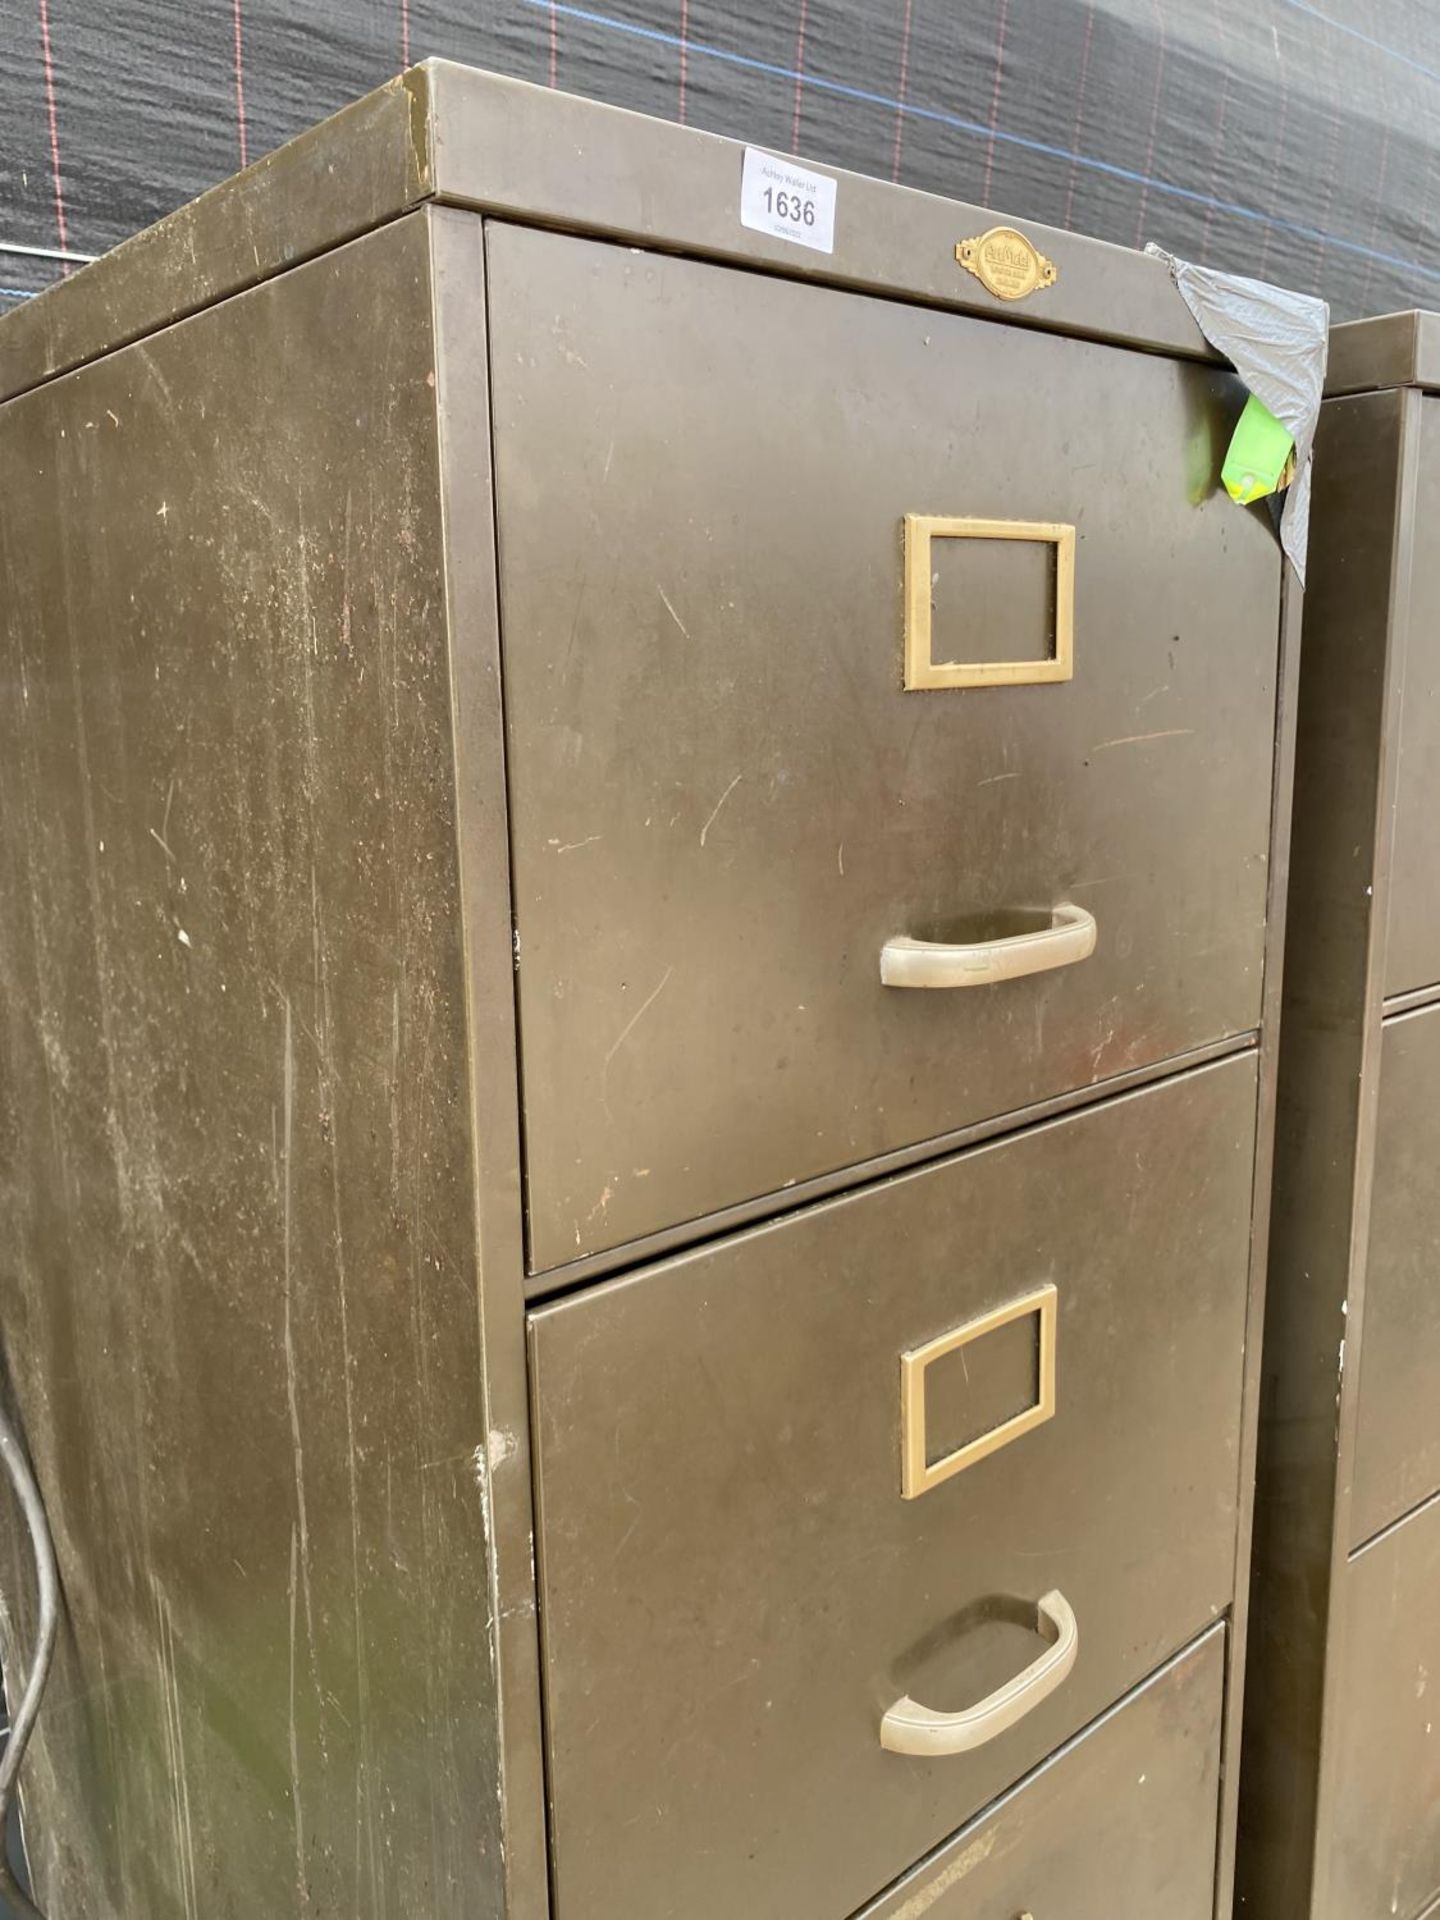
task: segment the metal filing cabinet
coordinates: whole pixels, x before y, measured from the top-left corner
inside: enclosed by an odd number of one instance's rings
[[[3,1304],[7,1365],[57,1526],[70,1627],[31,1787],[32,1848],[56,1908],[95,1915],[408,1914],[598,1920],[844,1920],[851,1914],[1201,1920],[1228,1903],[1273,1058],[1297,611],[1269,523],[1219,494],[1217,468],[1242,400],[1157,261],[880,184],[441,64],[389,86],[0,325],[3,624]]]
[[[1410,313],[1336,328],[1319,434],[1299,735],[1256,1544],[1238,1911],[1261,1920],[1416,1920],[1440,1903],[1440,1294],[1435,1281],[1440,1232],[1440,842],[1440,556],[1433,535],[1440,507],[1440,317]]]

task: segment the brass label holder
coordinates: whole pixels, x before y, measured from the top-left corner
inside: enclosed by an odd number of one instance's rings
[[[1073,677],[1075,549],[1076,529],[1072,524],[980,519],[908,514],[904,516],[904,684],[907,690],[1040,684],[1068,681]],[[937,661],[933,658],[932,613],[933,542],[939,539],[1007,540],[1053,544],[1055,551],[1055,604],[1053,652],[1042,659],[975,663]]]
[[[1056,1363],[1058,1292],[1052,1282],[901,1355],[902,1449],[902,1495],[907,1500],[916,1499],[1053,1418],[1056,1408]],[[1038,1317],[1038,1392],[1035,1404],[932,1463],[928,1458],[926,1423],[926,1374],[934,1362],[1030,1314]]]
[[[1006,301],[1018,301],[1053,285],[1058,277],[1058,271],[1053,262],[1043,255],[1026,236],[1013,227],[997,226],[980,235],[962,241],[955,247],[955,256],[960,265],[977,278],[993,296]]]

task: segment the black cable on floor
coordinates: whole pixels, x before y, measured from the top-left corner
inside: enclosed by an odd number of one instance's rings
[[[18,1436],[0,1407],[0,1455],[23,1512],[29,1532],[36,1572],[38,1595],[38,1630],[29,1676],[11,1721],[10,1731],[0,1761],[0,1837],[6,1832],[10,1807],[23,1758],[38,1715],[53,1656],[59,1617],[59,1584],[51,1536],[40,1493]],[[0,1844],[0,1889],[19,1920],[44,1920],[44,1916],[17,1884],[5,1853]]]

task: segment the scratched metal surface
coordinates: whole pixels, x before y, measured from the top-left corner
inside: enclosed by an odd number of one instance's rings
[[[833,252],[823,254],[744,228],[735,201],[742,151],[737,143],[454,63],[432,62],[390,82],[10,314],[0,328],[0,398],[8,398],[402,214],[425,198],[664,251],[694,252],[906,297],[926,305],[968,307],[995,316],[998,302],[955,261],[956,233],[988,228],[992,213],[854,174],[836,182],[845,210]],[[1003,318],[1017,324],[1115,339],[1183,357],[1214,358],[1161,261],[1058,231],[1032,226],[1029,237],[1056,257],[1058,279],[1038,306],[1006,305]]]
[[[38,1879],[56,1920],[209,1920],[258,1915],[483,1917],[498,1911],[496,1763],[484,1531],[474,1452],[482,1435],[475,1253],[425,225],[417,216],[100,363],[0,412],[0,676],[0,1309],[13,1391],[56,1525],[69,1621],[29,1777]],[[29,1592],[23,1555],[9,1528],[0,1544],[5,1594]]]
[[[534,1311],[531,1332],[557,1920],[672,1920],[653,1889],[680,1884],[701,1860],[678,1920],[824,1920],[854,1911],[1228,1610],[1233,1594],[1247,1252],[1256,1106],[1256,1062],[1228,1060],[736,1236]],[[898,1495],[894,1358],[1051,1277],[1059,1286],[1056,1413],[1049,1421],[913,1502]],[[1036,1596],[1059,1588],[1079,1620],[1079,1656],[1066,1682],[991,1741],[933,1764],[898,1761],[875,1738],[879,1715],[905,1694],[945,1711],[986,1698],[1035,1656],[1035,1637],[994,1614],[994,1596]],[[996,1357],[982,1339],[966,1364],[983,1381]],[[936,1373],[928,1399],[940,1409],[957,1387]]]
[[[0,328],[0,396],[8,398],[55,372],[69,369],[364,232],[408,209],[420,194],[423,148],[414,125],[416,104],[407,86],[398,83],[356,101],[347,111],[297,137],[284,151],[180,210],[169,223],[138,235],[94,273],[66,282],[60,299],[23,303],[24,325]]]
[[[1390,907],[1387,915],[1384,993],[1388,997],[1440,984],[1440,863],[1436,857],[1435,822],[1440,809],[1440,632],[1435,615],[1440,606],[1440,551],[1431,537],[1416,541],[1410,581],[1403,688],[1396,724],[1398,734]],[[1416,426],[1419,444],[1414,513],[1417,525],[1427,531],[1440,522],[1440,405],[1428,397],[1419,408]]]
[[[1330,1843],[1338,1762],[1353,1732],[1335,1714],[1336,1655],[1355,1590],[1347,1557],[1354,1467],[1352,1445],[1366,1334],[1367,1251],[1376,1105],[1381,1090],[1381,1004],[1397,741],[1405,607],[1394,586],[1410,578],[1417,394],[1391,391],[1332,400],[1323,408],[1316,463],[1315,538],[1302,653],[1268,1289],[1266,1302],[1241,1797],[1237,1912],[1258,1920],[1335,1920],[1385,1908],[1370,1900],[1332,1910],[1324,1886],[1336,1855]]]
[[[1012,1920],[1029,1913],[1059,1920],[1131,1920],[1214,1920],[1214,1811],[1218,1797],[1225,1644],[1223,1627],[1215,1629],[989,1812],[973,1823],[855,1920]]]
[[[1353,1920],[1361,1914],[1429,1916],[1440,1889],[1440,1742],[1436,1726],[1435,1675],[1440,1672],[1440,1498],[1436,1498],[1363,1549],[1348,1565],[1353,1589],[1335,1651],[1337,1724],[1344,1731],[1335,1741],[1334,1823],[1328,1834],[1330,1875],[1314,1911],[1315,1920]]]
[[[1430,0],[1218,0],[1182,7],[1151,0],[740,0],[382,0],[236,0],[201,8],[119,0],[102,7],[60,0],[0,0],[0,304],[49,284],[68,255],[100,252],[418,59],[445,56],[838,164],[1132,246],[1152,237],[1188,257],[1326,294],[1343,316],[1432,303],[1440,275],[1435,216],[1440,142],[1440,72]]]
[[[1236,511],[1214,482],[1237,402],[1232,375],[1210,369],[493,223],[488,228],[502,615],[532,1265],[537,1270],[1254,1028],[1260,1023],[1281,568],[1268,521]],[[1069,684],[990,688],[959,698],[905,693],[895,670],[902,516],[915,510],[1076,524],[1076,675]],[[1094,911],[1100,938],[1085,965],[1013,983],[1002,996],[887,992],[877,982],[880,947],[897,932],[933,939],[991,937],[1013,914],[1068,899]],[[1034,606],[965,559],[967,592],[938,593],[941,641],[984,659]]]
[[[1243,1756],[1237,1911],[1260,1920],[1430,1913],[1440,1879],[1435,1728],[1427,1675],[1436,1669],[1436,1373],[1434,1117],[1437,892],[1434,831],[1436,446],[1428,385],[1430,319],[1419,315],[1406,324],[1357,329],[1346,351],[1348,395],[1326,401],[1317,446],[1313,568],[1301,663],[1295,815],[1278,1094],[1275,1185],[1256,1505],[1253,1612]]]
[[[1373,1143],[1374,1163],[1356,1413],[1349,1547],[1353,1550],[1440,1490],[1440,1424],[1435,1415],[1440,1378],[1440,1295],[1435,1276],[1435,1250],[1440,1244],[1440,1184],[1435,1177],[1440,1069],[1440,1011],[1433,1005],[1384,1023]]]

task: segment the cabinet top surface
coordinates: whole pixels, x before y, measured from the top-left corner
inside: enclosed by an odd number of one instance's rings
[[[1411,310],[1340,324],[1331,330],[1326,392],[1329,397],[1408,386],[1440,392],[1440,314],[1419,310]]]
[[[344,242],[423,203],[433,202],[852,288],[1187,358],[1214,358],[1159,260],[1108,243],[1002,217],[990,211],[790,156],[768,155],[789,178],[746,177],[745,143],[448,62],[430,61],[399,76],[0,320],[0,402]],[[801,238],[774,231],[788,209]]]

